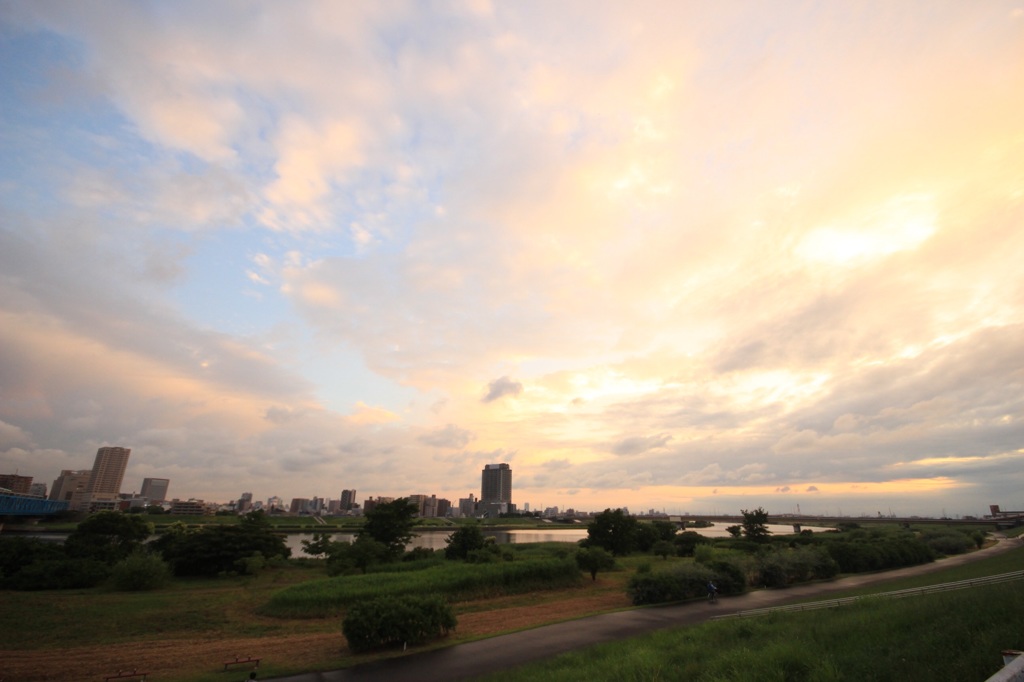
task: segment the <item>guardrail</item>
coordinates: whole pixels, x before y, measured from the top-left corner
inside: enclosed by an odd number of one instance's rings
[[[1016,571],[997,575],[928,586],[860,596],[850,597],[783,606],[744,610],[733,613],[713,616],[713,620],[738,617],[751,617],[765,615],[772,613],[798,612],[838,607],[851,604],[864,599],[890,598],[894,599],[956,590],[1015,581],[1024,579],[1024,571]]]

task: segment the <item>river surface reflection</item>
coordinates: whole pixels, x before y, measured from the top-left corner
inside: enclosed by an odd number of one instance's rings
[[[517,544],[541,542],[561,542],[574,543],[587,537],[587,528],[579,527],[542,529],[492,530],[483,527],[483,535],[494,538],[497,544]],[[442,529],[418,531],[407,549],[419,547],[438,550],[445,548],[447,539],[456,527]],[[312,533],[290,533],[287,538],[287,546],[291,548],[293,557],[304,556],[301,541],[312,539]],[[686,529],[695,531],[707,537],[727,537],[726,524],[719,524],[711,527]],[[775,535],[793,534],[793,526],[786,524],[768,524],[768,529]],[[333,533],[330,538],[335,541],[352,541],[355,537],[354,533]],[[810,530],[814,532],[824,532],[832,529],[824,527],[803,526],[803,530]]]

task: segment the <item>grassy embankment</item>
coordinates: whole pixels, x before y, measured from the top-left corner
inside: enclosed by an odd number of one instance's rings
[[[324,636],[338,644],[326,646],[321,657],[292,661],[265,660],[260,670],[263,677],[344,666],[361,660],[341,651],[340,618],[282,618],[259,615],[290,586],[323,580],[323,567],[312,562],[293,563],[287,568],[270,570],[255,578],[224,578],[213,580],[176,580],[170,588],[152,593],[121,593],[98,590],[47,592],[4,592],[0,620],[0,646],[9,651],[33,651],[46,658],[75,647],[129,646],[142,652],[149,644],[189,640],[249,641],[257,654],[261,639]],[[836,655],[863,650],[862,659],[872,659],[878,651],[899,653],[900,634],[913,636],[901,646],[910,651],[958,651],[949,641],[922,639],[922,631],[899,614],[918,612],[917,599],[899,601],[895,613],[877,612],[847,622],[844,611],[770,618],[761,622],[719,623],[688,630],[686,635],[663,633],[646,645],[644,638],[633,640],[617,652],[600,648],[587,656],[627,660],[628,651],[640,652],[685,649],[694,639],[705,642],[690,658],[701,663],[701,670],[721,671],[708,679],[747,679],[733,665],[748,656],[768,656],[784,669],[818,671],[811,675],[782,676],[778,679],[855,679],[845,674],[852,664]],[[596,583],[584,579],[582,586],[485,599],[476,598],[455,605],[459,616],[524,606],[537,607],[589,595],[624,594],[626,581],[644,561],[658,567],[686,560],[631,557],[620,562],[622,570],[606,574]],[[961,614],[981,613],[991,630],[1006,621],[1000,604],[1009,604],[1020,613],[1020,584],[1006,588],[1008,592],[968,590],[966,604],[955,594],[921,598],[919,604],[938,603],[933,612],[923,611],[918,622],[941,623],[944,610],[959,622]],[[1024,551],[1019,550],[950,570],[925,575],[913,582],[886,583],[879,591],[1018,570],[1024,565]],[[679,663],[673,654],[667,658],[633,660],[629,665],[638,675],[605,674],[612,669],[610,660],[586,674],[594,679],[673,679]],[[222,679],[216,660],[185,662],[172,677],[160,674],[159,678],[202,682]],[[514,552],[553,553],[566,550],[561,542],[547,546],[515,545]],[[902,624],[898,633],[861,624],[876,619],[895,619]],[[961,634],[956,641],[970,641],[972,651],[990,649],[989,642]],[[955,632],[986,631],[982,626],[949,624],[938,629]],[[981,651],[985,659],[997,654],[999,648],[1021,648],[1024,643],[1018,639],[997,644],[996,651]],[[570,663],[571,676],[549,679],[580,679],[580,661]],[[589,614],[567,608],[551,621]],[[843,623],[835,632],[836,641],[825,640],[829,622]],[[480,636],[458,631],[445,644]],[[764,664],[759,660],[751,669],[763,680]],[[793,618],[793,631],[779,624]],[[843,675],[828,677],[833,666]],[[526,671],[524,675],[535,680],[538,673]],[[1016,629],[1019,616],[1009,619]],[[850,611],[856,614],[869,606]]]
[[[483,682],[553,682],[643,680],[686,680],[714,682],[761,682],[765,680],[814,680],[820,682],[847,680],[981,680],[995,673],[1002,666],[1001,649],[1024,649],[1024,635],[1020,628],[1020,614],[1024,612],[1024,581],[896,600],[868,599],[843,608],[715,621],[695,627],[667,630],[614,643],[595,646],[485,678]],[[905,589],[1024,570],[1024,546],[997,556],[934,573],[905,578],[830,595],[836,598]]]

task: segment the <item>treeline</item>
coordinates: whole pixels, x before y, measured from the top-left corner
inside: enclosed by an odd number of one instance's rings
[[[99,512],[88,517],[78,525],[63,544],[36,538],[8,537],[0,536],[0,589],[28,590],[89,588],[104,584],[123,590],[147,590],[162,587],[174,576],[215,576],[221,574],[256,574],[270,563],[286,560],[290,555],[283,536],[275,533],[261,511],[245,515],[237,525],[191,528],[183,524],[172,524],[164,534],[151,541],[153,527],[140,515],[115,512]]]
[[[758,508],[752,512],[743,511],[744,524],[730,529],[731,538],[711,539],[687,531],[672,538],[677,556],[694,556],[694,563],[675,564],[670,569],[661,571],[641,570],[629,581],[629,592],[636,605],[691,599],[706,594],[708,581],[713,582],[722,594],[737,594],[752,588],[775,588],[809,581],[830,579],[839,574],[888,570],[930,562],[940,556],[963,553],[984,543],[984,534],[977,530],[931,529],[920,531],[897,527],[861,528],[856,524],[845,524],[833,532],[815,533],[806,530],[798,535],[774,539],[767,529],[767,513]],[[601,536],[588,538],[590,542],[601,541]]]

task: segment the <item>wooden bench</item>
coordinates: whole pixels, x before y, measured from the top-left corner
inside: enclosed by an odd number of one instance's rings
[[[224,671],[228,670],[229,666],[250,664],[248,663],[254,663],[254,669],[259,667],[260,658],[254,658],[250,656],[245,658],[243,658],[236,656],[234,660],[224,662]]]
[[[112,680],[137,679],[141,682],[145,682],[148,672],[140,672],[136,669],[131,671],[118,671],[117,674],[105,677],[105,682],[109,682]]]

